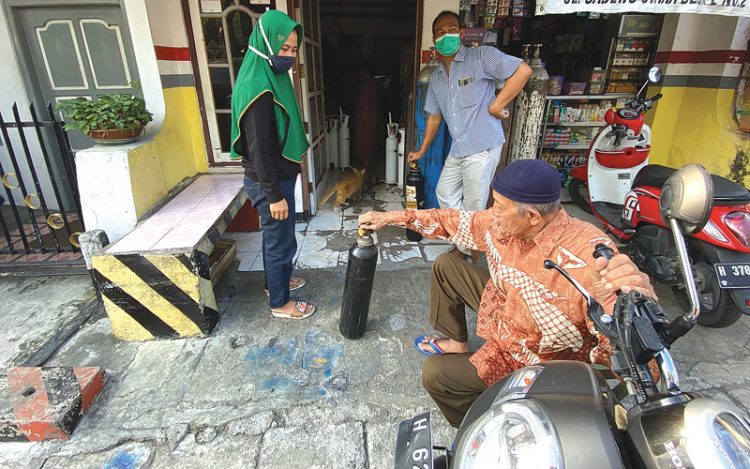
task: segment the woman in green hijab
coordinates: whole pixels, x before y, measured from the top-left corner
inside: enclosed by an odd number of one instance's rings
[[[261,218],[263,242],[263,256],[266,284],[272,314],[278,318],[302,319],[314,314],[315,306],[305,301],[291,300],[289,291],[303,286],[305,280],[292,277],[293,261],[297,246],[295,235],[295,203],[294,190],[301,162],[309,147],[291,79],[288,72],[293,65],[302,37],[302,27],[285,14],[276,10],[269,10],[260,17],[249,38],[249,47],[239,71],[232,96],[232,137],[231,154],[233,158],[241,158],[245,174],[244,187],[252,205],[258,209]]]

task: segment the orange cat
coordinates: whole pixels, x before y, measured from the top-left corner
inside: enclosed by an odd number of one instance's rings
[[[342,204],[343,206],[346,200],[357,191],[361,197],[361,191],[366,169],[354,169],[353,172],[349,173],[337,182],[331,185],[319,202],[318,206],[319,210],[335,192],[336,198],[333,204],[333,209],[334,213],[340,213]]]

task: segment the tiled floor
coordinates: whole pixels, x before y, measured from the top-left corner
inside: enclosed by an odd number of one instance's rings
[[[296,270],[345,268],[348,260],[348,250],[356,239],[357,219],[359,215],[370,210],[398,210],[403,208],[401,190],[392,185],[380,184],[363,194],[362,198],[349,201],[351,205],[338,214],[334,213],[330,201],[308,223],[297,223],[297,254],[294,261]],[[404,230],[396,227],[386,227],[373,235],[379,249],[378,269],[397,269],[408,268],[416,262],[432,262],[439,255],[453,247],[445,241],[424,239],[417,243],[409,241]],[[261,232],[254,233],[225,233],[224,237],[231,237],[237,241],[237,256],[240,261],[239,271],[263,271],[261,248]],[[572,215],[600,226],[596,219],[579,209],[573,204],[564,204],[565,209]]]
[[[308,223],[297,223],[297,254],[295,258],[295,266],[296,270],[346,267],[349,247],[355,242],[359,215],[370,210],[398,210],[403,208],[401,190],[394,186],[381,184],[363,195],[361,199],[351,200],[351,205],[338,214],[333,212],[331,203],[326,204]],[[379,264],[398,269],[398,264],[411,259],[432,262],[437,255],[450,249],[450,245],[446,242],[426,240],[416,243],[408,241],[403,229],[388,227],[373,235],[380,251]],[[236,240],[240,271],[262,271],[261,232],[245,233],[234,232],[223,235]]]

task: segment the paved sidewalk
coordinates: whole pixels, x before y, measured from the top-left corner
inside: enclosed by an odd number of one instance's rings
[[[448,249],[446,244],[406,243],[403,230],[390,227],[378,233],[381,258],[376,277],[366,335],[357,341],[343,339],[337,329],[346,262],[341,257],[353,241],[352,217],[371,206],[387,207],[380,188],[373,199],[360,201],[337,219],[329,215],[333,228],[324,224],[325,214],[299,229],[303,238],[296,266],[309,283],[298,294],[317,302],[320,311],[306,321],[285,321],[271,317],[263,290],[262,271],[238,271],[219,297],[220,322],[209,338],[133,343],[113,339],[107,317],[97,313],[47,361],[48,365],[102,366],[108,371],[108,383],[68,442],[0,443],[0,467],[63,468],[391,468],[397,422],[434,406],[419,382],[422,356],[413,349],[413,339],[429,330],[427,312],[431,251]],[[750,322],[745,318],[730,328],[715,330],[699,327],[674,346],[674,355],[681,374],[683,388],[731,400],[747,408],[750,404]],[[0,279],[0,292],[16,318],[32,318],[40,309],[25,292],[47,290],[45,301],[65,305],[61,298],[91,299],[92,292],[86,288],[72,289],[68,279],[53,278],[45,280],[25,279],[9,289],[9,279]],[[435,427],[437,444],[449,444],[455,434],[437,412]],[[251,235],[233,235],[246,243],[239,250],[244,269],[253,269]],[[671,312],[677,311],[669,290],[659,289],[663,305]],[[18,330],[0,332],[2,343],[13,339]],[[0,349],[0,356],[8,365],[16,362],[7,359],[5,349]],[[78,277],[73,281],[86,283],[88,277]]]
[[[331,200],[307,223],[297,223],[297,254],[294,260],[296,269],[315,269],[346,268],[349,250],[355,238],[358,225],[357,219],[359,215],[369,210],[399,210],[403,208],[401,191],[396,186],[380,184],[375,189],[364,193],[361,199],[355,199],[350,207],[345,208],[341,213],[333,213]],[[424,240],[418,244],[406,240],[405,230],[395,229],[379,231],[373,235],[380,249],[380,256],[378,261],[379,271],[423,266],[425,262],[432,262],[437,256],[451,248],[449,243],[438,240]],[[263,263],[261,251],[261,232],[253,233],[229,233],[225,235],[236,240],[240,263],[238,271],[263,271]]]

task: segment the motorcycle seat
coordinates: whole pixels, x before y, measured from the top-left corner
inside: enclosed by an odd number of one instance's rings
[[[714,203],[717,205],[731,205],[745,203],[750,203],[750,192],[740,185],[732,181],[717,175],[711,174],[714,190]],[[631,187],[644,186],[649,186],[661,188],[675,169],[660,165],[652,164],[644,167],[640,170],[634,179]]]

